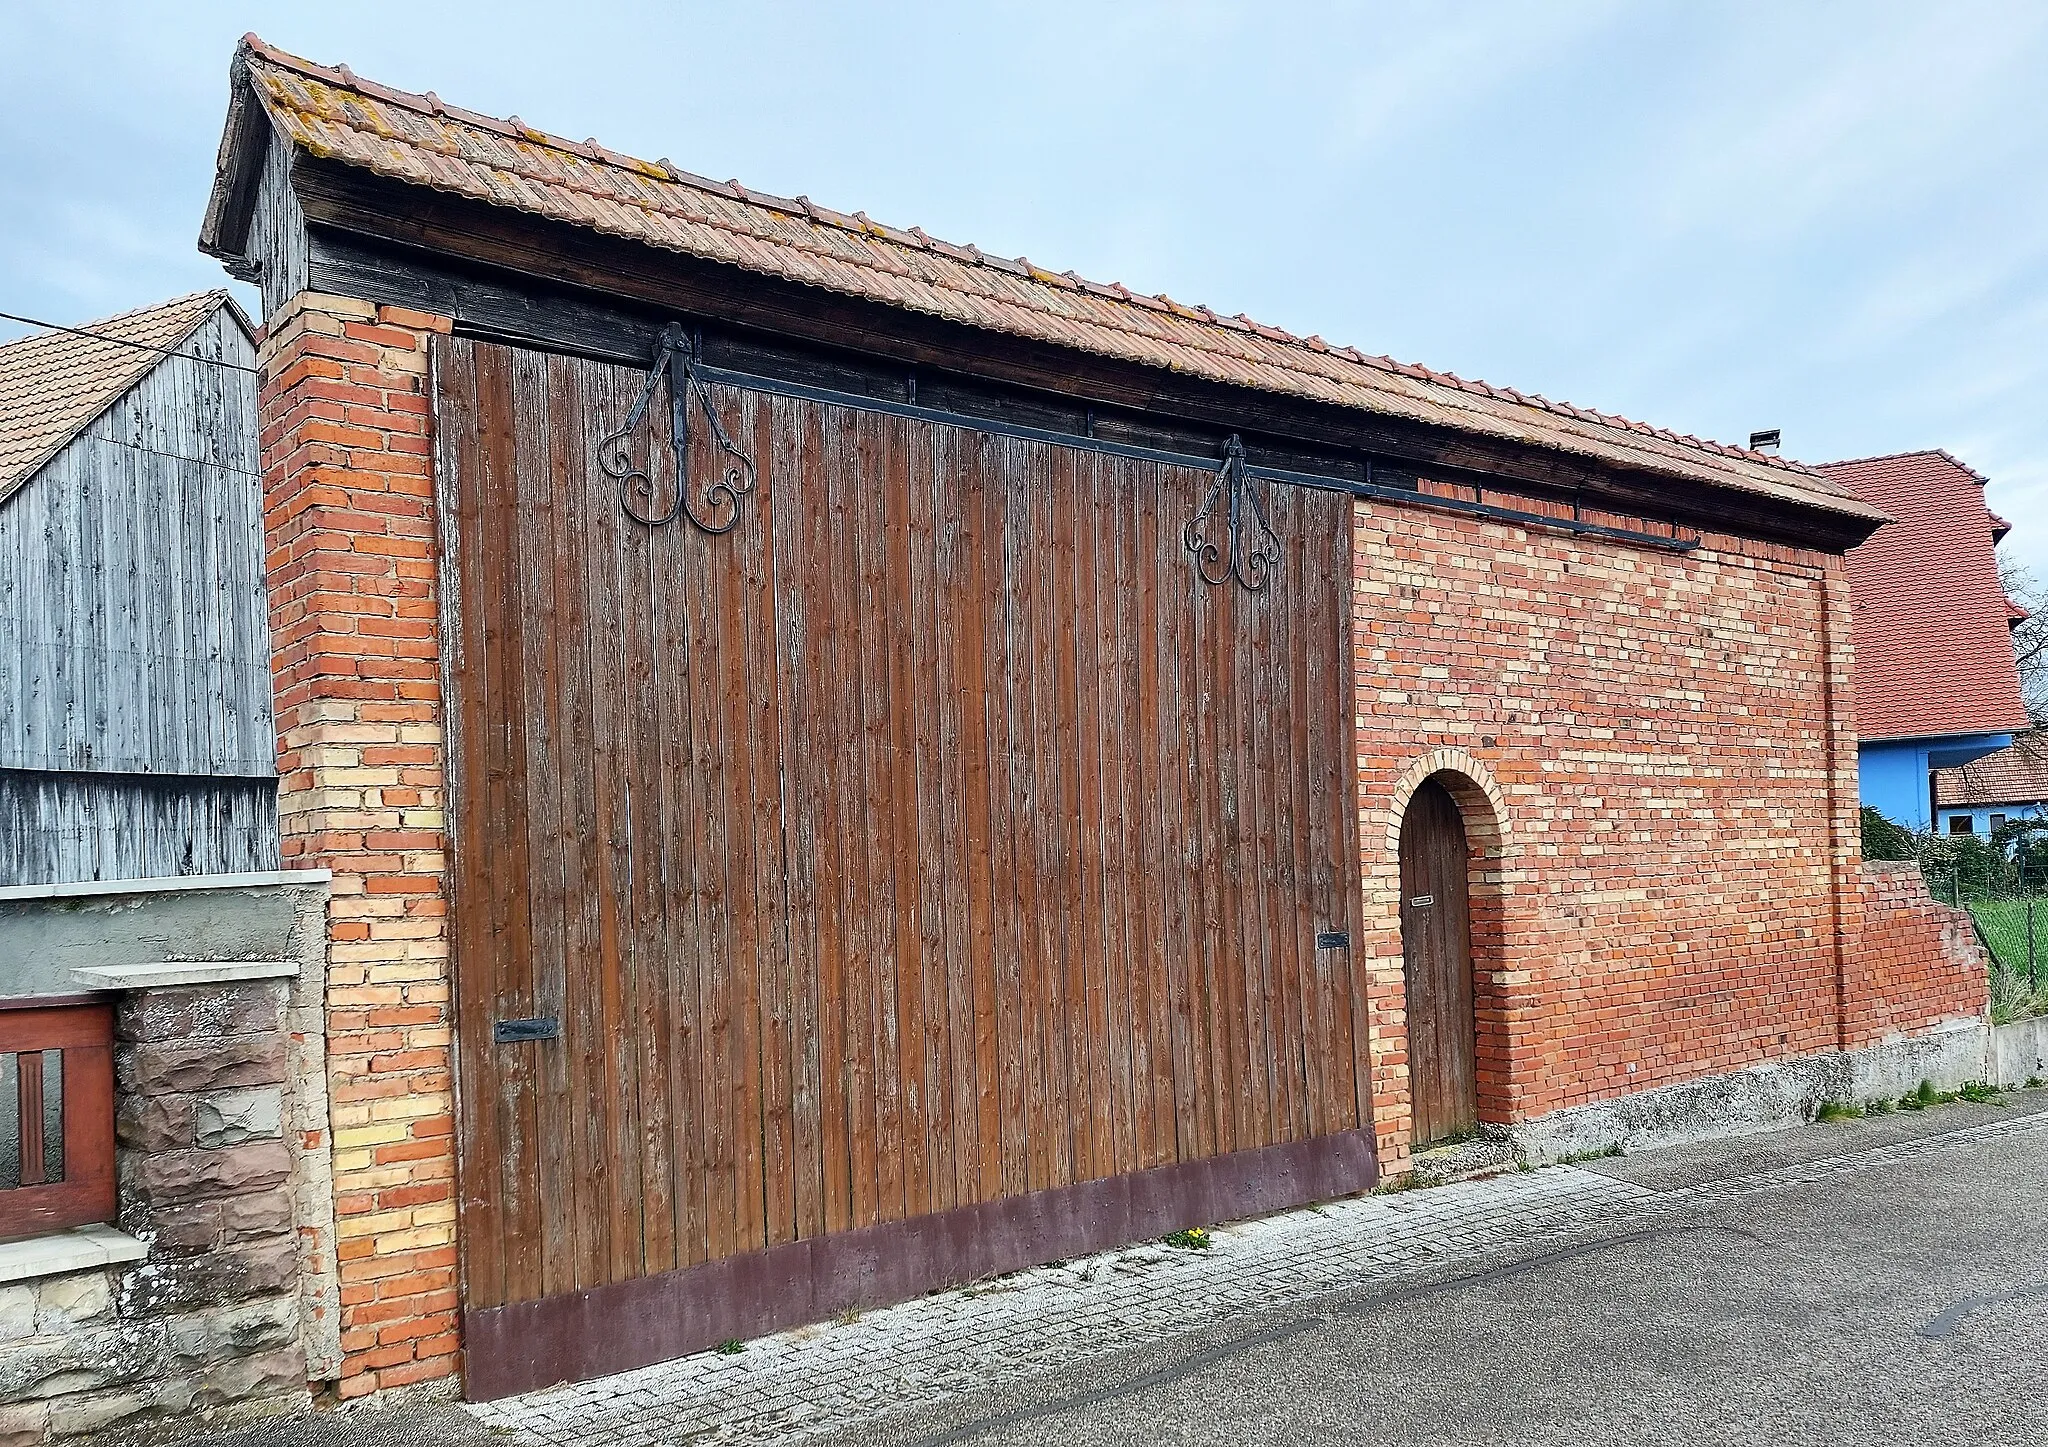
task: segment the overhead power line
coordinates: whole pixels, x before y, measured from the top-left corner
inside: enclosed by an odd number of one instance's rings
[[[252,375],[260,375],[259,369],[245,366],[221,359],[209,358],[191,353],[141,342],[99,331],[56,323],[0,310],[0,319],[45,329],[98,340],[170,357],[177,357]]]

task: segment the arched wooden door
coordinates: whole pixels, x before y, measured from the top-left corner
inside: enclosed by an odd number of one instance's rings
[[[1461,812],[1449,791],[1434,779],[1424,782],[1413,797],[1403,822],[1400,849],[1402,889],[1401,915],[1414,1144],[1419,1146],[1470,1132],[1477,1123],[1475,1037],[1468,880],[1469,851]]]

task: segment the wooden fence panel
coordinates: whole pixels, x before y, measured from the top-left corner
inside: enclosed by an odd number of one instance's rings
[[[1168,1207],[1088,1196],[1099,1224],[1200,1202],[1263,1199],[1188,1173],[1207,1158],[1344,1137],[1367,1127],[1349,954],[1317,936],[1356,928],[1359,909],[1349,778],[1348,497],[1275,487],[1269,498],[1284,564],[1268,592],[1198,579],[1181,535],[1213,476],[1205,471],[867,409],[721,386],[710,390],[726,431],[760,463],[732,532],[641,526],[595,464],[643,379],[627,368],[445,338],[436,349],[444,636],[450,750],[462,1237],[473,1380],[500,1310],[738,1261],[765,1262],[771,1288],[816,1308],[829,1258],[781,1256],[865,1227],[911,1233],[929,1276],[963,1268],[976,1250],[932,1245],[915,1223],[990,1211],[1030,1194],[1147,1175]],[[673,475],[664,434],[631,443],[660,491]],[[499,1021],[558,1022],[557,1038],[498,1043]],[[700,425],[692,476],[718,466]]]

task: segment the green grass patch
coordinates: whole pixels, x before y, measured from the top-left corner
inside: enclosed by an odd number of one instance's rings
[[[1828,1122],[1861,1118],[1865,1113],[1863,1109],[1851,1102],[1827,1098],[1820,1103],[1816,1117],[1817,1122]]]
[[[1213,1245],[1213,1236],[1208,1230],[1198,1227],[1192,1227],[1170,1233],[1163,1238],[1164,1244],[1185,1250],[1210,1250]]]

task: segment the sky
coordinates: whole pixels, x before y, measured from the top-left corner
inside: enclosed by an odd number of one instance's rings
[[[2048,43],[2048,5],[1566,0],[1379,4],[779,4],[438,3],[63,5],[0,0],[0,311],[75,323],[225,280],[194,243],[213,173],[234,43],[247,30],[297,54],[492,114],[885,221],[1407,360],[1729,442],[1779,427],[1787,454],[1811,462],[1941,446],[1990,477],[1989,503],[2016,525],[2004,549],[2048,575]]]

